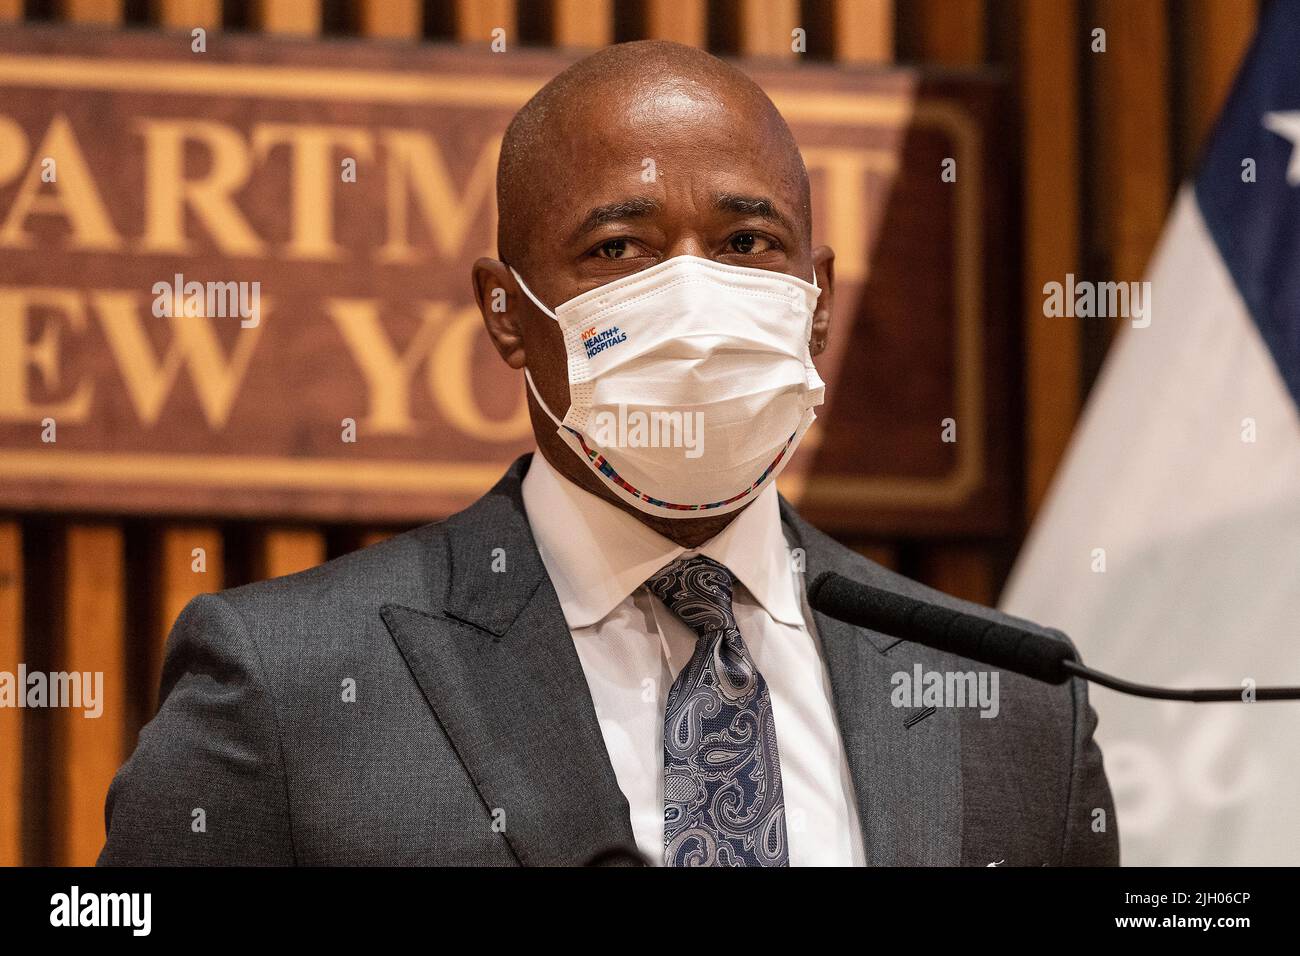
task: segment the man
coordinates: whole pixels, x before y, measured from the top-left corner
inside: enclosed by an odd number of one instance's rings
[[[944,596],[862,559],[804,523],[771,484],[811,420],[823,388],[810,359],[825,347],[831,318],[833,251],[812,247],[808,178],[790,131],[766,96],[740,72],[705,53],[669,43],[645,42],[612,46],[565,70],[519,111],[503,140],[498,182],[500,260],[479,259],[472,278],[489,336],[508,365],[525,371],[538,453],[519,460],[484,498],[460,514],[301,574],[195,599],[177,621],[167,652],[161,709],[110,790],[104,863],[575,864],[643,858],[657,865],[1115,864],[1118,854],[1114,815],[1083,682],[1055,687],[1001,673],[995,718],[972,708],[895,708],[895,674],[978,669],[975,665],[811,612],[804,583],[825,570],[998,620],[1002,615]]]

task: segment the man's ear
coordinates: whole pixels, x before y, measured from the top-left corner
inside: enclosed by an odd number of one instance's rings
[[[834,251],[828,246],[818,246],[812,254],[817,283],[821,290],[814,313],[810,341],[810,354],[815,357],[825,350],[828,341],[833,311],[834,261]]]
[[[522,294],[513,276],[504,263],[487,257],[481,257],[473,265],[472,276],[475,298],[483,318],[485,327],[496,350],[510,367],[518,370],[524,368],[526,359],[524,348]]]

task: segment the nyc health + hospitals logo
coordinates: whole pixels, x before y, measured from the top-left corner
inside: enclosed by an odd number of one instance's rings
[[[597,332],[594,327],[583,330],[581,336],[585,348],[587,359],[591,358],[607,349],[627,341],[627,334],[616,325]]]

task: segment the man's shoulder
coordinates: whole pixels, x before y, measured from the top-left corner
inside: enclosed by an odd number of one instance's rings
[[[221,591],[218,595],[247,623],[256,627],[299,621],[315,627],[352,623],[359,613],[370,614],[386,604],[401,604],[427,608],[437,603],[447,575],[446,522],[436,522],[410,530],[306,570]]]
[[[291,657],[306,648],[332,647],[350,653],[385,639],[384,607],[400,606],[433,616],[443,615],[454,595],[453,581],[473,583],[474,575],[465,573],[485,548],[503,547],[515,554],[531,546],[518,485],[529,461],[526,456],[516,461],[492,489],[460,512],[300,572],[197,597],[179,622],[216,627],[223,632],[233,627],[249,635],[268,657]],[[478,593],[470,586],[460,600],[474,599]],[[507,574],[499,583],[508,586],[519,577]]]

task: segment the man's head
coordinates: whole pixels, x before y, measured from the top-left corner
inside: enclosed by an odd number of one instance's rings
[[[506,265],[512,266],[550,309],[586,291],[677,256],[690,255],[728,264],[791,274],[823,288],[813,321],[812,354],[823,349],[830,321],[833,253],[828,247],[812,248],[808,176],[791,132],[767,96],[740,71],[707,53],[671,42],[643,41],[610,46],[571,66],[548,83],[514,117],[503,141],[497,181],[499,254],[505,262],[482,258],[474,265],[474,289],[493,344],[511,367],[528,369],[545,403],[560,416],[570,406],[565,351],[559,326],[524,297]],[[581,486],[619,504],[555,434],[555,426],[529,397],[538,447],[554,467]],[[636,512],[638,518],[682,544],[694,545],[712,536],[734,515],[676,520],[658,519]]]

